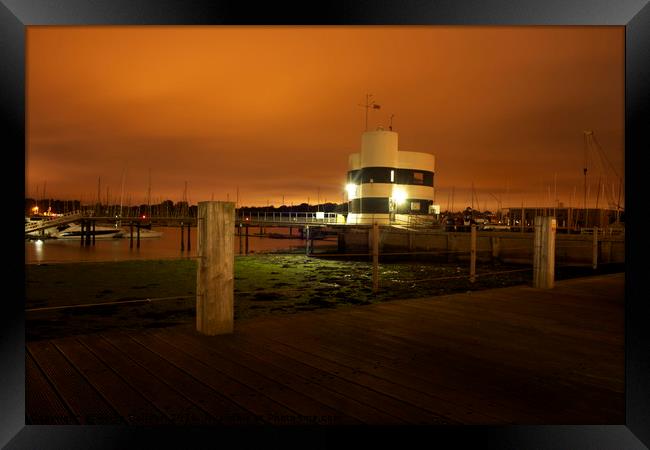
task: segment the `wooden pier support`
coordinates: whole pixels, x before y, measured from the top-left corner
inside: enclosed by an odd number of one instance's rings
[[[593,270],[596,270],[598,265],[598,227],[594,227],[593,230],[593,234],[592,255],[592,266]]]
[[[534,239],[533,272],[533,287],[544,289],[554,288],[555,245],[556,219],[550,216],[545,217],[535,216],[534,227],[535,232]]]
[[[181,221],[180,227],[181,233],[181,243],[180,241],[181,247],[181,252],[184,252],[185,248],[184,247],[184,225]]]
[[[85,245],[89,246],[90,245],[91,237],[91,232],[90,228],[91,226],[90,221],[86,221],[86,228]]]
[[[80,231],[81,229],[80,236],[80,245],[83,246],[84,246],[84,233],[85,221],[82,220],[80,223]]]
[[[196,327],[198,332],[207,335],[214,335],[232,333],[234,328],[234,202],[224,202],[212,201],[198,203],[197,233],[198,251],[196,315]]]
[[[377,293],[379,289],[379,274],[378,270],[379,250],[379,227],[377,222],[374,222],[372,229],[372,258],[373,266],[372,271],[373,293]]]
[[[245,254],[247,255],[249,252],[249,226],[250,225],[246,224],[245,229]]]
[[[495,261],[499,259],[500,251],[500,238],[498,237],[494,237],[494,236],[490,238],[491,246],[491,255],[493,260]]]
[[[133,248],[133,229],[134,225],[132,221],[130,224],[130,248]]]
[[[140,229],[141,227],[139,223],[136,225],[137,231],[136,246],[139,250],[140,246]]]
[[[304,237],[305,235],[305,252],[307,256],[310,254],[310,229],[308,225],[305,228]]]
[[[187,251],[190,252],[191,250],[191,236],[190,223],[188,223],[187,226]]]
[[[92,245],[95,245],[96,233],[96,221],[92,221]]]
[[[238,227],[237,227],[239,239],[239,254],[242,254],[243,250],[243,240],[242,233],[241,228],[242,230],[242,224],[240,223]]]
[[[476,277],[476,262],[477,240],[477,227],[474,223],[472,226],[471,224],[470,245],[470,276],[469,281],[474,284]]]

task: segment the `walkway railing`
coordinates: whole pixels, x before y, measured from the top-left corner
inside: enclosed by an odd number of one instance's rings
[[[49,218],[45,217],[41,220],[27,223],[25,225],[25,233],[28,233],[44,229],[53,227],[74,221],[79,219],[83,217],[83,214],[79,211],[73,211],[60,216]]]
[[[326,212],[253,212],[249,213],[239,212],[236,218],[236,222],[245,222],[284,223],[308,224],[315,223],[337,223],[337,214]]]

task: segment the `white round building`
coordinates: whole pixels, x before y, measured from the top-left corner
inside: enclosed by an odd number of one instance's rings
[[[350,154],[346,189],[348,196],[348,213],[346,224],[370,224],[376,221],[381,224],[409,224],[419,217],[437,213],[434,204],[434,170],[435,162],[434,155],[420,152],[398,151],[398,133],[384,130],[380,129],[363,133],[360,152]]]

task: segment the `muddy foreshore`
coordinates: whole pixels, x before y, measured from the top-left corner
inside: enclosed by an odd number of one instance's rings
[[[172,326],[195,321],[196,261],[191,259],[27,265],[25,271],[25,324],[27,341],[114,330],[131,330]],[[236,256],[235,261],[235,321],[271,314],[289,314],[323,308],[359,307],[378,302],[439,295],[532,283],[532,267],[497,264],[477,265],[477,279],[470,284],[467,264],[458,263],[402,262],[379,263],[380,289],[376,295],[372,291],[372,265],[367,261],[352,261],[294,255],[259,254],[252,256]],[[590,268],[559,268],[556,279],[595,274]],[[622,271],[622,267],[609,267],[597,271]],[[72,308],[44,309],[70,305],[78,305]]]

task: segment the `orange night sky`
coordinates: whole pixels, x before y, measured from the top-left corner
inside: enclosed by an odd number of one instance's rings
[[[382,108],[370,112],[370,128],[387,124],[391,113],[401,150],[428,152],[436,156],[436,201],[445,211],[454,190],[453,206],[456,211],[470,205],[473,182],[480,208],[496,208],[495,196],[505,206],[551,205],[556,186],[560,203],[582,206],[584,153],[583,130],[591,130],[620,175],[624,168],[624,27],[438,27],[434,26],[276,27],[27,27],[27,108],[26,195],[33,197],[46,186],[46,197],[95,201],[99,176],[102,194],[118,204],[124,174],[124,204],[146,203],[150,170],[152,202],[181,199],[186,180],[190,202],[234,198],[239,187],[240,205],[290,204],[321,201],[343,202],[348,155],[359,150],[365,110],[358,106],[370,92]],[[595,203],[599,172],[593,154],[588,161],[591,205]],[[614,178],[609,174],[607,190],[611,193]]]

